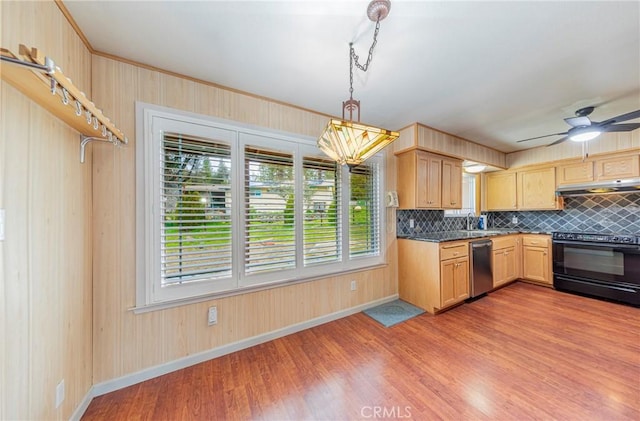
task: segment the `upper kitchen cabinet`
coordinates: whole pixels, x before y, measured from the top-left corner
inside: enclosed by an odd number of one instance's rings
[[[499,172],[487,173],[485,180],[486,184],[486,207],[488,211],[492,211],[517,210],[517,196],[516,191],[517,181],[516,172],[501,171]]]
[[[640,176],[640,160],[638,154],[625,154],[606,157],[601,157],[584,161],[564,163],[557,166],[557,185],[584,183],[584,182],[612,180],[636,177]]]
[[[432,209],[450,209],[461,208],[462,188],[462,161],[419,150],[412,150],[397,155],[398,178],[397,189],[399,201],[399,207],[405,209],[417,209],[421,208]]]
[[[447,209],[461,209],[462,205],[462,161],[448,158],[442,159],[442,208]]]
[[[398,176],[397,189],[399,201],[399,207],[404,209],[425,208],[432,208],[437,209],[441,208],[442,157],[418,150],[415,150],[398,155]]]
[[[486,174],[486,211],[521,210],[540,210],[561,209],[563,203],[555,196],[556,184],[554,167],[546,167],[515,171],[503,171]]]
[[[551,210],[560,208],[560,203],[555,193],[556,188],[555,167],[543,168],[516,172],[518,181],[517,192],[517,197],[518,209],[525,210]]]
[[[586,182],[594,180],[594,162],[578,162],[569,164],[561,165],[557,167],[557,181],[558,185],[567,184],[573,184]]]
[[[635,177],[640,176],[640,160],[638,154],[604,159],[598,159],[595,161],[596,171],[596,180],[611,180]]]

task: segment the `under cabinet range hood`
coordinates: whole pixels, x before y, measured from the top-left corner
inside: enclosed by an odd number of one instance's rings
[[[556,190],[556,194],[560,196],[579,196],[592,195],[613,194],[636,193],[640,193],[640,178],[632,178],[630,179],[625,179],[574,184],[559,185]]]

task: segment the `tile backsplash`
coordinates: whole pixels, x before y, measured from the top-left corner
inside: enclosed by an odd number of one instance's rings
[[[595,195],[565,198],[565,206],[563,210],[550,211],[488,212],[488,228],[519,228],[527,230],[547,231],[601,232],[640,235],[640,194],[632,193],[623,195],[614,194],[610,195]],[[438,210],[398,210],[396,215],[397,223],[397,235],[410,235],[422,232],[433,232],[466,229],[466,217],[444,217],[444,211]],[[517,217],[518,223],[512,224],[513,215]],[[477,226],[478,218],[472,218],[473,225]],[[414,219],[414,228],[410,227],[410,219]]]

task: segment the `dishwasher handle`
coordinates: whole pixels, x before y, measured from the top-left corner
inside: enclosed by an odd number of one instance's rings
[[[492,245],[492,241],[490,240],[485,240],[481,241],[476,241],[470,242],[472,248],[490,247]]]

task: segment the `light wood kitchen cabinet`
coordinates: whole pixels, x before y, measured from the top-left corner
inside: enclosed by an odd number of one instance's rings
[[[522,240],[523,264],[522,279],[549,286],[553,285],[552,270],[551,239],[550,235],[532,234],[522,234]]]
[[[439,243],[402,239],[398,239],[398,258],[399,294],[400,298],[433,314],[463,301],[469,297],[469,247],[467,241],[462,241]]]
[[[546,167],[519,171],[502,171],[487,174],[485,179],[486,185],[486,211],[525,210],[538,210],[561,209],[563,203],[555,194],[556,187],[555,172],[555,167]]]
[[[405,209],[428,208],[441,208],[442,158],[439,156],[418,150],[404,153],[397,156],[398,162],[398,176],[397,189],[399,201],[399,207]]]
[[[599,159],[595,161],[596,171],[596,180],[612,180],[636,177],[640,176],[640,158],[637,154],[635,155],[624,156],[605,159]]]
[[[447,158],[442,160],[442,208],[447,209],[461,209],[462,205],[462,161]]]
[[[397,155],[397,164],[398,172],[397,189],[400,209],[458,209],[462,207],[462,161],[419,150],[413,150]]]
[[[500,172],[487,173],[485,180],[486,184],[486,207],[488,211],[511,210],[517,210],[517,196],[516,192],[517,180],[516,172],[510,172],[500,171]]]
[[[548,167],[517,172],[518,185],[517,188],[517,204],[519,210],[546,210],[557,209],[561,207],[560,203],[555,193],[556,188],[555,167]]]
[[[557,167],[557,185],[582,183],[593,181],[601,181],[622,179],[636,177],[640,177],[640,157],[636,154],[631,155],[620,155],[607,158],[597,158],[593,160],[563,164]]]
[[[579,162],[576,163],[561,165],[557,167],[557,185],[572,184],[594,181],[594,162]]]
[[[492,239],[492,256],[493,286],[494,288],[516,280],[521,277],[520,263],[521,261],[521,252],[520,235],[509,235],[497,237]]]

